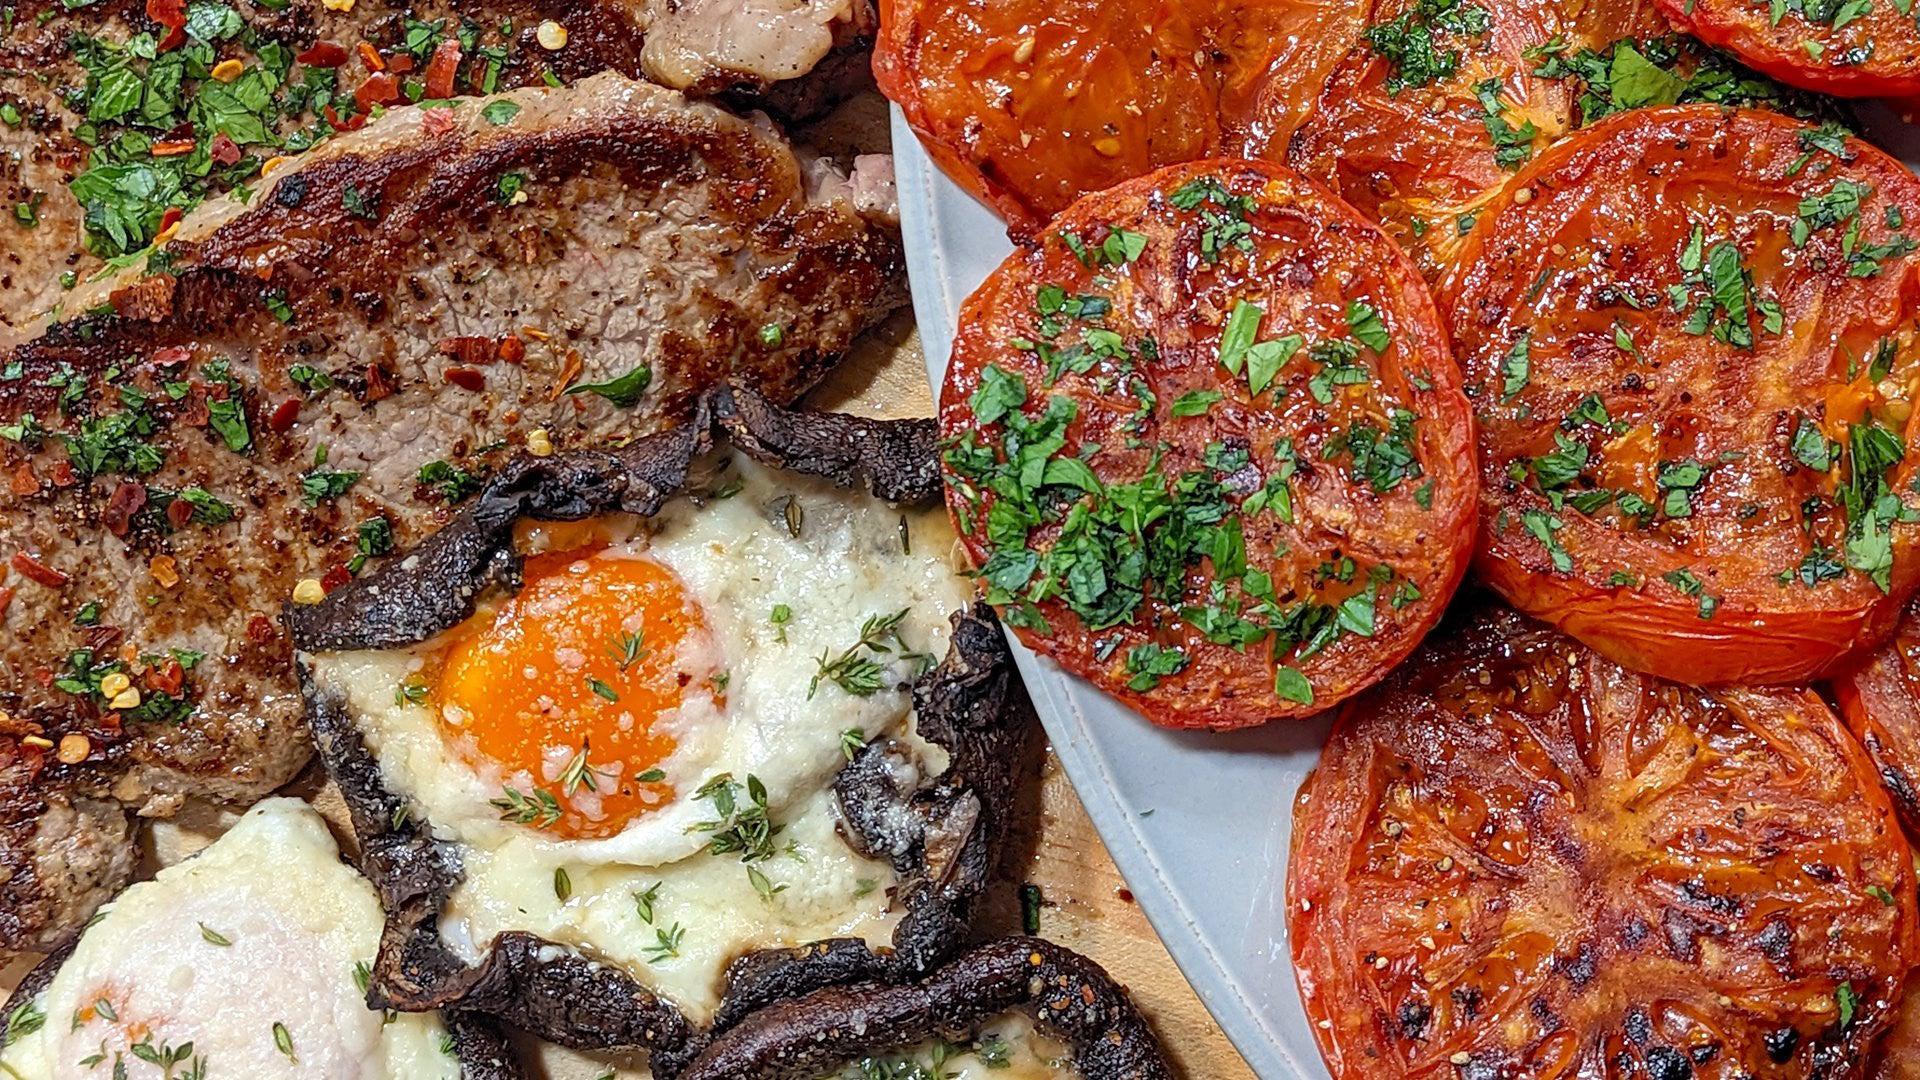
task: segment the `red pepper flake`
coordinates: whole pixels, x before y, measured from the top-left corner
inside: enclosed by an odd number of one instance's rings
[[[430,136],[444,135],[452,131],[454,126],[454,119],[451,110],[440,108],[423,109],[421,126],[423,134]]]
[[[404,74],[412,71],[415,65],[414,59],[409,55],[404,53],[394,57],[389,64],[389,70],[396,74]]]
[[[215,163],[225,166],[236,164],[242,158],[242,152],[236,143],[225,133],[217,133],[211,142],[209,148],[210,157]]]
[[[147,502],[147,493],[144,485],[136,482],[124,481],[116,486],[101,514],[101,521],[113,536],[124,538],[130,530],[132,519]]]
[[[154,665],[148,669],[144,681],[148,689],[176,695],[184,685],[186,672],[177,659],[169,658],[163,663]]]
[[[37,494],[43,487],[35,475],[30,461],[21,464],[12,475],[10,483],[11,492],[17,496],[28,496]]]
[[[255,614],[248,621],[246,632],[248,638],[258,644],[271,644],[278,635],[278,631],[273,621],[264,615]]]
[[[55,486],[63,488],[72,486],[77,480],[70,461],[62,460],[56,462],[50,470],[50,479]]]
[[[384,72],[369,76],[355,91],[354,100],[360,112],[366,113],[376,106],[396,104],[400,99],[399,83],[395,76]]]
[[[368,364],[366,378],[367,386],[365,400],[370,403],[391,396],[396,388],[392,377],[380,364]]]
[[[455,77],[462,58],[461,46],[456,38],[449,36],[441,41],[432,55],[425,72],[425,95],[431,99],[444,99],[453,97]]]
[[[370,73],[379,73],[385,71],[387,66],[376,48],[369,42],[363,40],[356,45],[357,53],[363,67]]]
[[[161,51],[167,51],[177,47],[185,41],[186,7],[185,0],[146,0],[145,10],[148,17],[169,30],[156,47]]]
[[[509,335],[500,340],[497,350],[498,359],[513,364],[520,364],[524,361],[526,353],[525,344],[517,337]]]
[[[289,398],[281,403],[269,417],[268,425],[271,430],[280,433],[284,433],[292,429],[298,418],[301,408],[301,401],[296,398]]]
[[[343,564],[337,564],[325,572],[320,580],[323,591],[329,593],[346,584],[352,579],[352,572]]]
[[[322,68],[337,68],[347,61],[349,54],[342,46],[328,40],[318,40],[312,46],[296,55],[296,60],[302,64]]]
[[[344,132],[357,130],[364,126],[367,120],[366,115],[362,114],[355,115],[349,118],[343,118],[331,103],[323,107],[323,114],[331,126],[338,131]]]
[[[166,511],[166,516],[170,525],[177,530],[185,527],[191,520],[195,511],[191,503],[184,499],[176,499],[168,504]]]
[[[190,358],[190,351],[184,346],[170,346],[155,350],[150,359],[152,364],[162,367],[170,367],[185,363]]]
[[[4,616],[14,597],[14,590],[10,587],[0,587],[0,618]]]
[[[553,401],[559,399],[582,371],[583,365],[580,355],[577,350],[569,349],[565,356],[559,378],[549,391],[548,400]],[[576,397],[575,402],[576,407],[584,406],[583,402]]]
[[[51,588],[62,588],[71,581],[68,575],[48,566],[28,552],[16,552],[10,561],[14,569],[29,579]]]
[[[441,339],[436,345],[436,352],[455,359],[462,365],[472,366],[490,363],[495,356],[496,348],[493,338],[481,336],[457,336]]]
[[[470,391],[478,392],[484,390],[486,383],[484,374],[476,369],[464,367],[448,367],[443,374],[448,383]]]

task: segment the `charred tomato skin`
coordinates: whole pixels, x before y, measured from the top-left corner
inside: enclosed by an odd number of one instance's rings
[[[1831,686],[1844,719],[1869,756],[1911,836],[1920,837],[1920,626],[1910,608],[1891,637],[1856,665],[1833,680]]]
[[[930,153],[957,182],[994,207],[1017,233],[1032,232],[1080,196],[1175,163],[1226,155],[1260,156],[1283,153],[1286,137],[1308,112],[1324,77],[1362,28],[1366,5],[1322,5],[1300,0],[1199,0],[1174,4],[1130,0],[883,0],[873,68],[881,90],[897,104]]]
[[[939,406],[948,507],[990,599],[1022,639],[1165,727],[1225,729],[1318,713],[1386,675],[1437,621],[1471,557],[1477,489],[1472,462],[1473,422],[1437,315],[1418,273],[1384,234],[1311,180],[1273,163],[1223,158],[1174,166],[1083,199],[1008,258],[966,302]],[[1103,514],[1152,486],[1175,507],[1163,519],[1115,540],[1098,586],[1075,587],[1086,567],[1062,539],[1099,535]],[[1168,521],[1195,523],[1196,544],[1167,552]],[[1046,464],[1021,457],[1050,423],[1059,430]],[[1124,565],[1137,554],[1162,572],[1140,585]],[[1230,363],[1230,323],[1244,331],[1245,367]],[[1017,383],[1017,408],[987,407]],[[1133,606],[1103,607],[1110,596],[1132,596]],[[1116,534],[1136,520],[1117,513]]]
[[[1798,683],[1831,675],[1890,632],[1920,578],[1910,487],[1914,474],[1915,315],[1920,311],[1920,270],[1908,231],[1920,217],[1920,180],[1875,147],[1768,112],[1697,105],[1625,112],[1557,143],[1521,172],[1481,216],[1440,295],[1478,420],[1483,488],[1478,574],[1511,602],[1626,666],[1697,685]],[[1859,445],[1889,447],[1884,468]],[[1857,511],[1846,504],[1852,491],[1868,492]]]
[[[1776,25],[1772,20],[1769,0],[1659,0],[1660,8],[1675,28],[1734,54],[1754,68],[1787,84],[1844,97],[1911,97],[1920,93],[1920,28],[1910,14],[1902,14],[1890,0],[1875,0],[1864,15],[1837,28],[1811,23],[1798,12],[1788,11]]]
[[[1810,690],[1694,689],[1630,672],[1545,626],[1490,604],[1467,603],[1406,666],[1341,711],[1320,764],[1297,796],[1288,884],[1289,937],[1306,1011],[1335,1080],[1477,1076],[1685,1076],[1698,1080],[1860,1076],[1876,1039],[1890,1026],[1902,984],[1920,951],[1912,853],[1867,761],[1835,715]]]

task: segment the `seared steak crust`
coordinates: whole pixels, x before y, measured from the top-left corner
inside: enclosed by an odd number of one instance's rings
[[[865,83],[865,56],[876,21],[871,0],[813,0],[799,4],[736,0],[363,0],[344,11],[329,10],[318,0],[294,0],[278,12],[260,4],[233,7],[244,29],[230,36],[190,23],[195,31],[214,34],[214,56],[258,66],[268,49],[305,57],[280,84],[286,107],[267,112],[269,139],[234,146],[235,163],[217,163],[206,181],[217,193],[236,182],[252,183],[281,140],[303,129],[323,134],[364,121],[365,105],[355,98],[371,75],[396,76],[393,102],[409,77],[421,89],[430,46],[420,46],[419,27],[438,26],[463,45],[454,92],[465,94],[543,84],[549,76],[569,83],[608,70],[700,95],[724,94],[731,100],[798,119],[822,111]],[[88,71],[80,58],[88,40],[118,45],[141,34],[166,43],[169,31],[148,17],[145,0],[101,0],[82,6],[55,0],[14,0],[0,29],[0,104],[19,116],[0,127],[0,343],[68,295],[63,272],[81,281],[99,269],[101,253],[83,243],[84,208],[68,186],[98,160],[95,149],[118,129],[91,122]],[[191,133],[147,123],[140,133],[160,139],[209,139],[218,123],[197,117]],[[330,100],[288,94],[311,68],[334,83]],[[566,29],[565,47],[550,50],[538,41],[539,26],[548,20]],[[356,51],[362,41],[371,44],[383,67],[377,73]],[[194,67],[183,87],[187,99],[208,76]],[[343,47],[338,56],[312,55],[316,42]],[[412,74],[386,65],[397,58]]]
[[[0,620],[0,708],[33,739],[18,748],[45,790],[114,799],[147,813],[165,813],[186,794],[252,799],[286,781],[308,753],[276,612],[303,578],[341,584],[373,553],[421,536],[508,454],[624,441],[691,417],[707,388],[737,376],[780,403],[806,390],[862,330],[901,300],[898,234],[841,199],[814,198],[806,165],[771,131],[659,88],[604,74],[564,90],[522,90],[502,97],[517,113],[469,100],[451,109],[403,108],[286,164],[250,195],[208,203],[181,223],[164,269],[136,266],[76,292],[77,317],[0,356],[0,443]],[[59,939],[69,922],[0,926],[0,947],[35,947]],[[86,760],[59,766],[54,747],[66,733],[86,735]]]
[[[734,448],[768,464],[821,475],[905,506],[938,497],[932,423],[786,411],[744,387],[722,387],[696,405],[694,421],[609,452],[583,451],[543,461],[522,459],[509,466],[443,528],[406,555],[347,585],[319,605],[290,612],[291,634],[300,653],[397,647],[422,642],[466,619],[489,590],[518,588],[522,575],[514,528],[520,520],[576,520],[618,511],[651,516],[686,484],[693,461],[711,447],[716,423]],[[902,786],[894,740],[875,740],[846,766],[835,788],[855,846],[892,861],[903,880],[898,893],[906,910],[884,955],[850,939],[747,954],[731,967],[716,1029],[774,1001],[844,982],[917,978],[958,949],[969,929],[973,907],[1003,849],[1015,770],[1033,721],[1014,677],[1011,655],[989,608],[956,612],[949,655],[913,685],[916,730],[949,754],[946,772],[921,784]],[[674,1007],[614,966],[600,965],[525,932],[500,935],[481,964],[470,968],[441,943],[437,916],[462,875],[458,852],[382,783],[379,767],[341,695],[305,674],[301,682],[320,756],[350,809],[365,873],[376,883],[389,916],[368,994],[375,1009],[477,1011],[577,1050],[646,1049],[654,1075],[669,1078],[707,1039]]]

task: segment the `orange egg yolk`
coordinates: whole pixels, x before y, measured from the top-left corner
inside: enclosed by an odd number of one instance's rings
[[[579,840],[611,836],[636,817],[673,799],[673,789],[656,771],[677,743],[657,722],[680,706],[686,693],[710,693],[709,670],[697,667],[710,655],[710,630],[673,571],[650,559],[579,550],[538,555],[526,560],[523,588],[448,649],[435,691],[441,722],[455,744],[508,778],[500,805],[503,817]]]

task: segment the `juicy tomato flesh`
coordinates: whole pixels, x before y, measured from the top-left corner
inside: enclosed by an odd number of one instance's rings
[[[1920,990],[1915,989],[1920,980],[1910,979],[1908,989],[1903,997],[1890,1029],[1876,1050],[1876,1061],[1869,1074],[1875,1080],[1920,1080]]]
[[[1916,582],[1911,406],[1920,350],[1915,340],[1920,182],[1880,150],[1774,114],[1684,105],[1623,114],[1560,142],[1516,178],[1483,214],[1441,296],[1480,428],[1483,540],[1476,565],[1511,602],[1633,668],[1696,684],[1797,682],[1828,674],[1890,632]]]
[[[1329,5],[1305,0],[885,0],[874,68],[881,88],[902,110],[931,152],[957,181],[993,205],[1016,231],[1032,230],[1079,197],[1166,165],[1225,154],[1259,155],[1271,144],[1281,151],[1330,69],[1361,32],[1365,4]]]
[[[1834,680],[1833,689],[1846,721],[1874,763],[1910,835],[1920,838],[1920,626],[1910,608],[1891,638],[1853,669]]]
[[[1776,1080],[1827,1074],[1861,1061],[1890,1020],[1902,981],[1919,955],[1913,858],[1866,760],[1822,701],[1809,691],[1689,688],[1633,673],[1541,625],[1500,608],[1465,611],[1386,684],[1347,705],[1297,802],[1287,896],[1294,961],[1309,1016],[1335,1080],[1636,1076]]]
[[[1784,82],[1804,88],[1844,96],[1909,97],[1920,93],[1920,24],[1894,0],[1865,0],[1843,3],[1776,4],[1773,0],[1659,0],[1660,7],[1676,28],[1729,51],[1753,67]]]
[[[1312,115],[1294,134],[1288,155],[1292,165],[1323,181],[1407,248],[1425,275],[1435,276],[1459,246],[1476,213],[1526,160],[1580,123],[1579,98],[1588,88],[1564,61],[1623,39],[1657,34],[1665,29],[1650,0],[1608,0],[1576,5],[1509,0],[1436,4],[1429,0],[1388,0],[1375,6],[1365,38],[1334,69]]]
[[[1278,165],[1221,159],[1170,168],[1080,201],[998,269],[966,303],[941,402],[948,504],[992,601],[1029,644],[1088,677],[1163,725],[1226,728],[1318,711],[1378,679],[1430,629],[1461,577],[1470,551],[1475,496],[1467,405],[1430,301],[1412,268],[1387,238],[1315,185]]]

